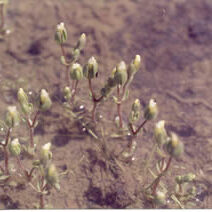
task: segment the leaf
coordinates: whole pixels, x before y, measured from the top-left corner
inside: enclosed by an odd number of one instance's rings
[[[59,183],[56,183],[54,186],[57,191],[60,191],[60,187]]]
[[[3,175],[1,176],[0,177],[0,181],[2,181],[6,180],[11,176],[7,175]]]
[[[115,103],[118,104],[119,102],[118,103],[118,98],[115,96],[112,97]]]
[[[125,101],[129,96],[129,89],[127,89],[124,94],[123,99],[122,97],[122,101]]]

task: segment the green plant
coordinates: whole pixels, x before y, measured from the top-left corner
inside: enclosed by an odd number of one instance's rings
[[[65,55],[62,44],[67,40],[67,32],[62,22],[59,26],[62,28],[56,32],[56,40],[60,43],[63,54],[62,59],[67,68],[67,73],[72,80],[81,80],[85,77],[88,82],[88,88],[93,105],[91,112],[91,120],[86,120],[86,113],[78,113],[73,110],[73,107],[65,107],[69,109],[69,114],[83,126],[92,137],[96,140],[102,154],[108,162],[108,166],[113,170],[114,164],[124,169],[120,162],[123,162],[125,165],[133,162],[139,137],[138,136],[148,121],[156,119],[159,110],[155,99],[151,99],[144,109],[143,116],[143,120],[139,125],[138,123],[141,118],[141,107],[140,100],[136,99],[132,105],[128,120],[127,127],[122,118],[122,109],[124,101],[129,97],[129,86],[140,67],[141,63],[141,59],[139,55],[136,56],[128,66],[123,60],[112,70],[112,74],[107,79],[105,84],[102,88],[98,97],[92,85],[93,80],[97,80],[98,72],[98,64],[96,59],[92,56],[84,66],[82,66],[76,62],[79,57],[81,49],[77,51],[81,40],[84,48],[86,34],[81,35],[77,45],[72,51],[72,56],[75,60],[74,63],[68,63],[65,58]],[[155,126],[154,133],[155,143],[149,158],[146,162],[143,170],[144,176],[150,174],[155,178],[149,185],[145,185],[143,189],[141,189],[146,201],[150,202],[154,208],[166,205],[168,197],[172,198],[182,209],[188,200],[189,202],[195,194],[194,187],[188,189],[187,192],[183,193],[184,177],[178,178],[176,191],[171,191],[162,183],[162,179],[166,177],[168,172],[171,170],[173,160],[181,156],[184,150],[184,146],[175,133],[167,133],[165,127],[165,121],[161,119]],[[117,95],[112,97],[117,107],[117,113],[118,115],[115,121],[116,125],[118,128],[116,133],[106,132],[103,129],[103,124],[100,120],[96,120],[96,111],[97,105],[107,99],[111,95],[116,87]],[[113,137],[123,138],[127,135],[129,138],[128,146],[122,150],[120,154],[117,155],[110,151],[107,145],[107,140]],[[67,102],[68,103],[76,89],[72,90],[69,86],[64,88],[64,95]],[[156,166],[157,174],[154,173],[153,168],[150,168],[154,154],[157,153],[157,157]],[[113,125],[112,121],[105,120],[108,125]],[[95,123],[95,125],[91,125],[91,123]],[[74,57],[76,53],[77,57]]]
[[[17,110],[16,106],[9,106],[6,113],[5,120],[4,128],[6,129],[5,135],[5,139],[0,142],[0,146],[2,147],[4,156],[4,168],[0,166],[1,171],[0,176],[0,183],[4,185],[13,186],[18,186],[18,182],[16,182],[15,177],[17,175],[13,170],[13,162],[12,157],[16,160],[20,174],[23,183],[31,186],[39,195],[39,205],[36,205],[37,208],[43,208],[50,207],[45,204],[44,200],[44,196],[49,193],[50,189],[54,187],[58,190],[60,189],[59,182],[59,174],[58,174],[55,166],[52,162],[52,154],[50,150],[51,144],[52,143],[48,143],[42,146],[40,152],[37,144],[35,144],[34,139],[34,134],[33,132],[38,123],[38,117],[41,113],[41,112],[49,110],[52,104],[52,102],[46,90],[42,89],[36,100],[34,104],[30,103],[27,95],[21,87],[18,91],[17,95],[21,108],[21,115]],[[27,124],[29,131],[30,136],[27,144],[20,143],[18,138],[12,138],[11,134],[15,127],[19,127],[21,120]],[[21,159],[20,155],[26,156],[25,153],[30,154],[31,166],[27,168]]]
[[[6,29],[5,28],[5,21],[6,5],[8,4],[8,0],[0,0],[0,38],[2,38],[6,35],[10,33],[10,30]]]

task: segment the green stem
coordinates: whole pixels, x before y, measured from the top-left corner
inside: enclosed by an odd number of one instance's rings
[[[119,119],[119,127],[122,128],[123,128],[123,124],[121,112],[121,107],[122,99],[120,97],[120,87],[121,86],[117,85],[117,96],[118,100],[117,107],[117,111]]]
[[[162,177],[163,177],[169,168],[172,160],[172,156],[170,156],[167,164],[165,168],[161,173],[159,176],[158,174],[158,176],[154,181],[152,185],[153,185],[152,192],[153,195],[155,196],[157,189],[158,186]]]
[[[10,134],[12,130],[12,128],[9,128],[7,132],[5,140],[5,144],[3,144],[4,154],[5,169],[5,174],[8,175],[9,175],[9,157],[8,148],[8,144],[10,136]]]
[[[92,83],[91,79],[88,79],[89,87],[90,92],[91,92],[93,104],[92,115],[92,119],[95,123],[95,114],[98,101],[99,103],[103,98],[103,96],[101,96],[98,98],[97,99],[93,90]]]
[[[0,32],[3,30],[4,26],[4,21],[5,23],[4,16],[4,10],[3,12],[4,8],[4,4],[1,4],[0,7],[0,17],[1,21],[0,28]]]

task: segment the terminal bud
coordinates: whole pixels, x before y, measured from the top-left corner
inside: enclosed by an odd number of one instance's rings
[[[47,91],[44,89],[42,89],[40,93],[40,107],[41,111],[45,111],[49,109],[51,107],[52,103],[52,102]]]
[[[21,146],[18,139],[16,139],[18,138],[14,139],[10,142],[9,146],[9,150],[10,152],[13,156],[17,156],[20,155],[21,151]]]
[[[9,106],[7,109],[6,117],[6,121],[5,119],[7,126],[10,128],[14,128],[12,127],[18,126],[18,125],[20,121],[20,116],[18,111],[17,110],[16,106]]]
[[[83,77],[83,71],[82,67],[79,63],[76,63],[72,64],[72,65],[70,69],[70,75],[71,79],[76,80],[81,80]]]
[[[148,120],[150,120],[156,118],[158,113],[158,109],[156,101],[154,99],[150,99],[149,103],[146,108],[144,112],[144,118]]]
[[[122,61],[117,65],[116,70],[114,74],[114,79],[116,83],[116,84],[120,85],[124,85],[127,80],[128,76],[127,73],[127,69],[126,65],[124,61]]]
[[[156,141],[159,146],[161,146],[167,142],[167,134],[166,130],[164,126],[165,126],[165,122],[166,121],[162,120],[158,122],[157,122],[155,126],[154,132],[154,136]]]
[[[93,57],[91,57],[88,61],[88,62],[85,67],[84,70],[84,76],[89,79],[95,78],[98,72],[98,64],[95,58]]]
[[[63,22],[61,22],[61,23],[57,25],[55,36],[55,40],[61,45],[61,44],[65,43],[65,42],[67,39],[67,31]]]
[[[181,156],[184,151],[184,147],[183,143],[179,140],[178,136],[174,133],[171,133],[171,137],[170,137],[168,142],[167,145],[167,151],[170,155],[174,157],[178,157]]]

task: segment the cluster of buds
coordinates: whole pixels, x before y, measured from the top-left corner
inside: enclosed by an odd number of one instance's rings
[[[20,119],[20,115],[18,111],[17,110],[16,106],[9,106],[7,109],[7,111],[5,121],[8,127],[11,128],[12,128],[19,125]]]
[[[140,100],[138,99],[136,99],[132,105],[132,106],[129,119],[130,123],[133,123],[139,120],[140,116],[140,112],[141,108]]]
[[[52,103],[52,102],[47,91],[44,89],[42,89],[40,93],[39,104],[40,102],[39,107],[39,109],[42,111],[46,111],[51,107]]]
[[[27,94],[26,94],[22,88],[19,89],[17,94],[19,102],[21,106],[22,112],[27,115],[28,115],[32,112],[33,108],[33,105],[30,103],[29,103]]]
[[[70,87],[66,86],[64,89],[64,97],[66,101],[69,101],[71,99],[71,95],[72,96]]]

